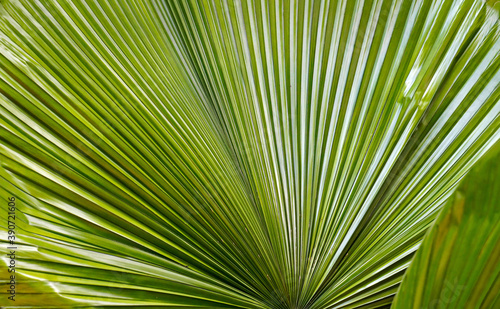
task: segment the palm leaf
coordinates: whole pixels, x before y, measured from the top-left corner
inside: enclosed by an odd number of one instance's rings
[[[330,308],[375,307],[390,304],[406,270],[425,233],[464,175],[500,136],[500,45],[497,12],[481,1],[209,1],[153,0],[131,1],[7,0],[0,3],[0,122],[1,194],[18,198],[18,273],[52,286],[41,292],[61,297],[44,301],[19,288],[16,305],[83,306],[290,308]]]

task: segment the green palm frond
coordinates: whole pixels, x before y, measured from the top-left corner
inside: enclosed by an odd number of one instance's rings
[[[16,196],[19,285],[16,306],[111,306],[206,308],[375,308],[390,304],[427,230],[468,171],[500,137],[500,39],[498,13],[489,2],[463,0],[413,1],[245,0],[8,0],[0,2],[0,190],[2,198]],[[0,304],[13,306],[2,293]]]

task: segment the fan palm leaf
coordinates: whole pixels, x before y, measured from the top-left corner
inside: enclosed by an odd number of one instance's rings
[[[2,164],[0,187],[2,197],[14,196],[17,200],[18,273],[29,289],[19,290],[15,305],[56,306],[98,306],[246,308],[334,308],[377,307],[390,304],[422,239],[466,173],[500,137],[500,49],[498,13],[491,4],[473,0],[281,1],[111,0],[68,1],[5,0],[0,3],[0,156]]]

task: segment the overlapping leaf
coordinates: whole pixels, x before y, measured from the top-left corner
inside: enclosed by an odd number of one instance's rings
[[[500,286],[500,210],[499,203],[500,181],[499,144],[468,174],[436,220],[415,256],[405,276],[392,308],[497,308],[500,304],[499,290]]]

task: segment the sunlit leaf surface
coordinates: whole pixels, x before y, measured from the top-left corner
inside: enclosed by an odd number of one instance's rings
[[[0,195],[17,197],[18,273],[36,289],[18,287],[16,305],[61,307],[65,305],[198,308],[372,308],[390,305],[406,270],[429,227],[464,175],[500,137],[500,47],[498,13],[489,2],[472,0],[336,0],[0,0]],[[0,305],[12,305],[2,293]],[[6,241],[5,227],[2,223],[2,241]]]

